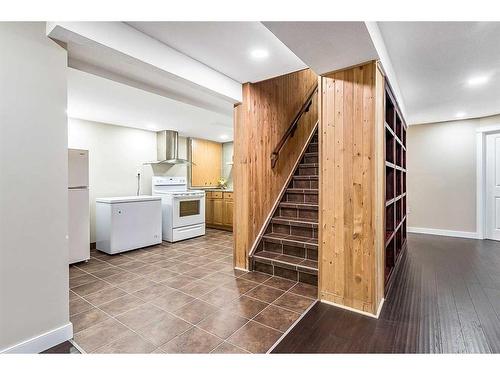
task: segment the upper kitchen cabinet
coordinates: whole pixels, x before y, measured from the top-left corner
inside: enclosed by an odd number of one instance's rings
[[[191,139],[191,158],[192,162],[191,171],[191,187],[218,187],[218,180],[221,176],[222,152],[222,144],[216,142],[200,139]]]

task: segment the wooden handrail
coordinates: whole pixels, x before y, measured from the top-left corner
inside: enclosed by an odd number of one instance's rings
[[[304,103],[296,115],[288,128],[276,146],[271,154],[271,167],[274,168],[276,164],[281,150],[288,139],[293,136],[298,125],[300,119],[304,113],[308,112],[312,103],[314,94],[317,92],[318,86],[317,81],[308,94],[306,101]]]

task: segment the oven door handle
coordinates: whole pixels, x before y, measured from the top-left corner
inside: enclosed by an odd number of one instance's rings
[[[206,196],[204,195],[198,194],[196,195],[179,196],[175,196],[174,198],[180,200],[188,200],[204,198]]]

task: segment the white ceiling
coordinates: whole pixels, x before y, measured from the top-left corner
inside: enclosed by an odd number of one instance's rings
[[[194,59],[199,61],[241,83],[259,81],[303,69],[307,67],[298,57],[277,38],[261,22],[128,22],[131,26]],[[269,52],[268,59],[256,60],[250,56],[253,49],[263,49]]]
[[[266,27],[301,59],[318,74],[323,74],[372,60],[377,59],[378,55],[364,22],[262,22]]]
[[[232,115],[233,109],[233,103],[212,93],[202,90],[197,87],[178,80],[153,67],[145,68],[142,64],[138,64],[133,58],[101,46],[85,45],[74,43],[68,43],[68,66],[83,71],[96,75],[140,89],[144,90],[172,99],[226,115]]]
[[[464,112],[463,118],[481,117],[500,113],[500,23],[496,22],[377,22],[394,69],[405,105],[407,116],[406,120],[410,124],[437,122],[457,119],[457,113]],[[487,84],[471,87],[466,83],[471,77],[487,75],[491,78]]]
[[[48,37],[64,42],[67,46],[69,66],[161,95],[231,116],[234,103],[240,102],[242,93],[241,84],[147,35],[122,22],[48,22],[46,28]]]
[[[179,131],[180,135],[208,139],[221,142],[233,139],[232,117],[173,100],[168,98],[94,75],[74,69],[68,67],[68,117],[100,122],[142,129],[149,130],[161,130],[170,129]]]

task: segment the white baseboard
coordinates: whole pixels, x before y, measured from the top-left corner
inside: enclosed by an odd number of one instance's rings
[[[32,338],[4,349],[0,349],[0,354],[6,353],[9,354],[20,354],[39,353],[72,338],[73,336],[73,326],[71,322],[67,324]]]
[[[427,228],[412,227],[408,227],[407,230],[411,233],[427,234],[443,236],[455,237],[462,238],[479,239],[481,238],[477,232],[456,231],[450,230],[439,229]]]

